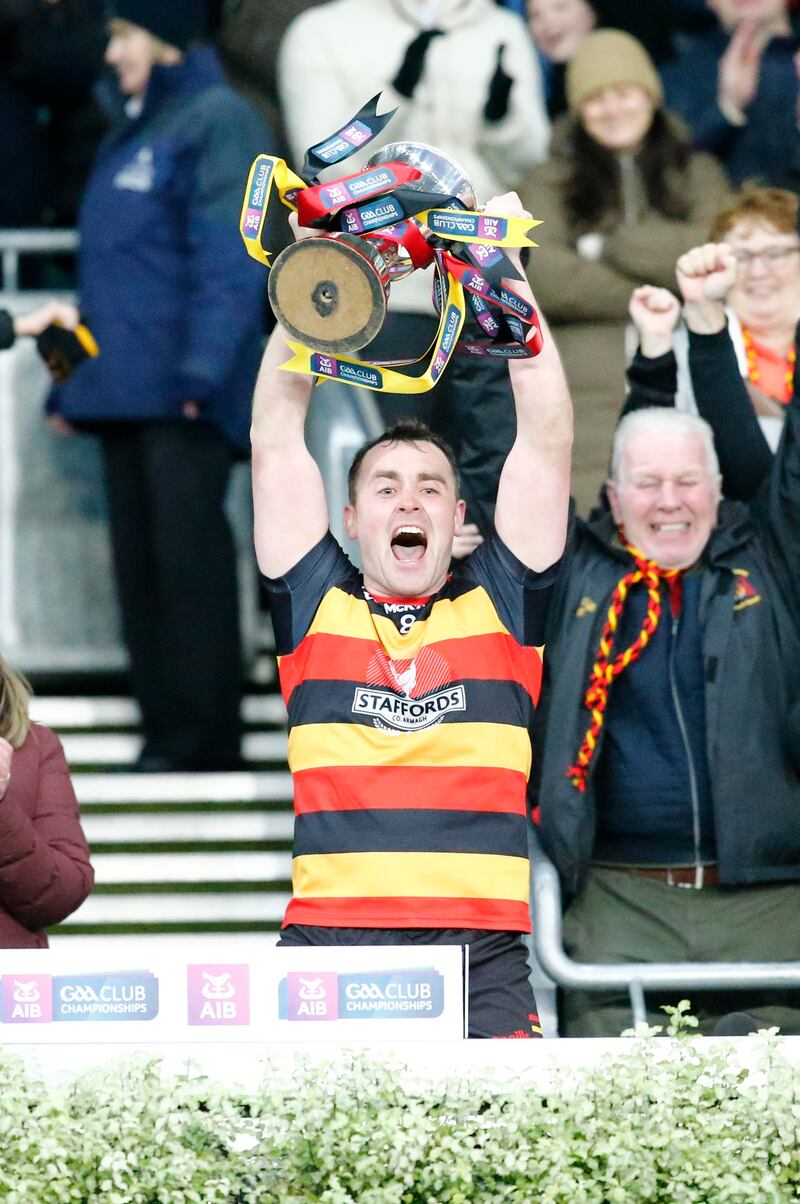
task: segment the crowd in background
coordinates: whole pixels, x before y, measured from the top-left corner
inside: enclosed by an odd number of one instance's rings
[[[679,951],[651,935],[664,904],[595,873],[586,894],[586,870],[667,858],[672,889],[686,861],[706,864],[708,890],[760,885],[770,902],[741,890],[740,932],[779,931],[776,913],[799,915],[800,839],[794,814],[800,801],[800,609],[789,569],[800,548],[794,331],[800,318],[800,89],[800,6],[786,0],[530,0],[496,5],[492,0],[223,0],[213,4],[120,0],[109,9],[103,0],[0,0],[0,228],[78,225],[83,239],[77,280],[56,269],[33,282],[42,287],[72,286],[103,351],[49,399],[51,413],[101,437],[119,596],[146,739],[139,770],[219,769],[239,767],[239,657],[235,564],[223,504],[231,464],[246,451],[247,412],[261,335],[269,326],[262,273],[242,252],[236,223],[248,165],[258,151],[279,154],[299,169],[307,147],[333,131],[379,91],[396,113],[380,140],[412,139],[439,147],[461,162],[480,199],[514,189],[540,225],[528,272],[563,358],[575,408],[573,491],[583,516],[555,610],[547,710],[559,712],[554,736],[544,733],[540,793],[543,839],[576,903],[568,914],[568,935],[577,956],[598,954],[597,917],[623,914],[655,961]],[[621,414],[660,408],[706,417],[713,431],[724,499],[718,526],[714,491],[697,505],[709,524],[676,602],[667,574],[653,571],[645,519],[635,549],[621,533],[619,494],[627,463],[621,450],[606,489],[611,442]],[[589,644],[574,623],[597,610],[597,596],[621,573],[620,546],[673,615],[608,707],[609,738],[591,786],[592,830],[565,772],[587,722],[580,694]],[[498,474],[515,432],[505,364],[465,359],[413,410],[400,399],[382,398],[384,418],[421,417],[453,444],[463,476],[472,544],[490,529]],[[751,725],[772,801],[758,810],[753,848],[740,848],[742,781],[758,788],[733,747],[743,712],[711,689],[716,674],[775,721]],[[436,325],[428,278],[420,273],[395,289],[379,350],[390,356],[423,349]],[[733,573],[736,615],[771,597],[759,615],[761,652],[748,636],[732,653],[709,618]],[[638,844],[636,799],[653,788],[655,798],[692,797],[694,809],[649,816]],[[736,945],[720,907],[710,922],[719,944],[699,955],[755,957],[758,940]],[[573,1030],[595,1032],[600,1009],[575,1000]],[[800,936],[785,926],[772,956],[797,958]],[[696,827],[691,849],[663,839],[672,822]],[[671,690],[676,723],[647,710]],[[665,428],[646,421],[634,434],[663,441]],[[628,611],[626,639],[648,622]],[[145,50],[131,43],[131,28],[148,33]],[[169,149],[154,163],[148,138]],[[583,791],[592,755],[575,772]]]

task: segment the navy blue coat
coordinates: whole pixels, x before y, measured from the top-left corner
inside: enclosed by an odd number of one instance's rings
[[[268,131],[254,109],[225,83],[215,51],[203,46],[189,53],[179,66],[154,66],[141,114],[127,117],[117,93],[119,115],[98,154],[81,207],[79,285],[80,307],[101,348],[100,357],[84,363],[51,399],[50,408],[78,426],[108,421],[181,419],[184,402],[198,402],[202,417],[219,427],[233,445],[246,450],[252,393],[261,352],[266,271],[247,256],[238,231],[238,219],[250,164],[257,153],[270,150]]]
[[[720,110],[717,101],[719,62],[729,43],[730,37],[724,30],[712,29],[697,36],[690,47],[673,62],[661,68],[667,106],[682,117],[691,128],[695,147],[718,155],[735,185],[751,179],[761,184],[796,189],[800,170],[800,142],[795,111],[798,95],[797,77],[793,60],[800,46],[800,34],[774,38],[766,45],[761,62],[757,92],[747,110],[747,123],[741,127],[732,125]]]

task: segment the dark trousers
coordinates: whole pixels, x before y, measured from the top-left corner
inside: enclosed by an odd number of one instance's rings
[[[239,753],[242,674],[235,547],[223,505],[233,460],[232,450],[217,429],[205,423],[156,422],[107,424],[101,435],[114,565],[125,640],[128,648],[134,693],[141,707],[146,753],[193,765],[234,763]]]
[[[736,887],[708,886],[699,890],[676,886],[612,869],[592,867],[583,890],[569,906],[564,919],[564,946],[575,960],[589,963],[696,961],[792,961],[800,959],[800,883],[782,883]],[[723,1014],[739,1011],[750,1013],[766,1027],[777,1024],[785,1035],[800,1034],[800,988],[782,990],[648,991],[646,997],[649,1024],[667,1024],[661,1005],[674,1005],[683,997],[689,997],[702,1033],[710,1033]],[[561,1032],[564,1036],[617,1036],[632,1023],[630,1003],[626,992],[568,990],[564,992]]]

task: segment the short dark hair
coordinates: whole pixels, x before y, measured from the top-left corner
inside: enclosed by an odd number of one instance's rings
[[[422,442],[431,443],[444,454],[452,470],[454,477],[456,496],[460,496],[460,476],[454,452],[450,445],[427,426],[424,422],[417,420],[403,420],[392,425],[380,434],[360,447],[354,456],[348,472],[348,494],[350,505],[355,504],[357,479],[364,458],[373,448],[383,444],[404,443],[416,444]]]

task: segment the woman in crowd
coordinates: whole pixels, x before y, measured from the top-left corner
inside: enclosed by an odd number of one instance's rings
[[[668,286],[674,282],[674,264],[679,255],[703,239],[713,216],[730,195],[725,173],[712,157],[692,152],[685,130],[662,106],[661,82],[652,61],[640,43],[620,30],[602,29],[586,36],[567,68],[566,85],[570,112],[555,125],[549,161],[530,172],[519,189],[524,206],[543,222],[530,263],[537,294],[554,327],[576,405],[575,493],[580,507],[591,507],[605,472],[607,455],[624,381],[626,324],[631,290],[643,280]]]
[[[727,292],[719,299],[725,301],[728,328],[742,376],[769,448],[775,452],[782,430],[785,407],[791,398],[795,364],[795,330],[800,317],[800,238],[798,234],[798,198],[792,191],[776,188],[750,188],[716,216],[711,228],[710,244],[724,243],[730,247],[737,264]],[[675,350],[678,363],[677,407],[694,410],[696,364],[688,353],[685,330],[676,336]]]
[[[141,707],[145,744],[135,768],[142,771],[218,770],[239,768],[241,670],[235,551],[224,503],[233,460],[248,449],[249,407],[261,349],[266,273],[244,253],[237,225],[248,170],[256,154],[269,148],[268,132],[253,108],[226,84],[215,51],[198,43],[206,24],[202,0],[114,0],[106,60],[112,70],[105,96],[113,124],[100,150],[81,206],[80,306],[100,347],[100,355],[81,365],[54,399],[54,409],[73,425],[100,433],[117,585],[135,695]]]
[[[679,328],[680,306],[665,289],[644,285],[632,293],[630,314],[639,336],[639,349],[629,369],[630,390],[625,411],[645,405],[672,405],[701,414],[713,426],[727,495],[749,501],[768,471],[782,431],[785,410],[796,389],[797,330],[800,319],[800,237],[797,226],[800,207],[796,194],[776,188],[750,188],[715,217],[711,241],[682,254],[676,265],[677,282],[684,305],[684,322]]]
[[[62,921],[84,901],[93,886],[93,875],[86,841],[81,828],[78,807],[61,744],[52,730],[30,722],[28,707],[30,690],[26,680],[0,657],[0,900],[0,948],[46,947],[47,939],[44,929]]]
[[[588,0],[527,0],[528,23],[534,43],[542,61],[548,111],[552,118],[559,116],[567,110],[565,83],[566,64],[572,59],[580,44],[597,23],[596,9]]]

